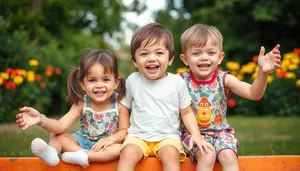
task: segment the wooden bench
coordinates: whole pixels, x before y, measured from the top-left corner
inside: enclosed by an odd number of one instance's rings
[[[106,163],[90,163],[90,166],[88,168],[84,169],[80,166],[65,163],[61,161],[56,167],[51,167],[46,164],[38,158],[32,157],[15,157],[13,158],[0,158],[0,170],[3,171],[83,171],[81,170],[90,171],[115,171],[117,166],[117,161]],[[239,166],[241,171],[300,171],[300,155],[284,155],[280,156],[240,156],[238,160],[239,160]],[[162,171],[162,166],[160,162],[156,159],[151,157],[142,162],[138,163],[135,171]],[[191,171],[195,170],[196,163],[192,163],[190,159],[188,159],[183,163],[181,163],[181,171]],[[222,171],[221,167],[219,163],[215,163],[214,171]]]

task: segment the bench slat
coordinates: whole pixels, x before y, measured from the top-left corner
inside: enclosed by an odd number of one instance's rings
[[[84,170],[81,166],[67,164],[61,161],[58,166],[51,167],[46,164],[38,158],[34,157],[22,157],[8,158],[2,157],[4,158],[0,158],[0,170],[3,171],[83,171],[81,170],[90,171],[115,171],[117,166],[117,161],[106,163],[90,163],[90,166]],[[300,171],[300,155],[285,155],[281,156],[240,156],[238,160],[239,160],[239,166],[241,171]],[[155,158],[151,157],[140,163],[139,162],[136,168],[136,171],[162,171],[162,167],[161,162]],[[181,171],[191,171],[195,170],[196,163],[192,163],[190,159],[188,159],[183,163],[181,163]],[[221,167],[219,163],[216,163],[215,166],[214,171],[222,171]]]

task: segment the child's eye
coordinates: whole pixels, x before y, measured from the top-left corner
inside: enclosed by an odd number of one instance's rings
[[[199,56],[201,54],[199,52],[195,52],[191,54],[194,56]]]
[[[217,52],[211,51],[207,54],[212,55],[217,54],[215,53]]]
[[[95,82],[95,79],[89,79],[88,82]]]
[[[109,78],[105,78],[104,81],[107,82],[111,80]]]
[[[163,55],[165,53],[163,52],[159,52],[161,51],[157,52],[157,55]]]
[[[140,53],[140,56],[147,56],[149,54],[145,52],[142,53]]]

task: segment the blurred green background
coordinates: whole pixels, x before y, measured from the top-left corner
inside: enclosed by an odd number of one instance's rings
[[[134,20],[124,16],[131,13],[142,16],[148,7],[146,1],[130,0],[118,0],[114,1],[104,0],[74,0],[70,1],[48,0],[0,0],[0,116],[1,130],[0,156],[22,156],[32,155],[28,151],[29,144],[34,137],[41,136],[48,139],[48,133],[32,128],[24,133],[18,130],[14,123],[19,108],[25,105],[34,107],[51,117],[60,116],[67,112],[70,106],[63,100],[67,94],[67,77],[71,68],[79,66],[79,58],[90,48],[112,50],[118,58],[120,73],[125,79],[135,69],[131,63],[130,58],[127,30],[135,31],[139,27]],[[232,94],[230,101],[228,115],[232,120],[232,124],[236,131],[241,144],[239,151],[242,155],[253,154],[299,154],[300,138],[296,128],[300,121],[300,71],[299,66],[300,44],[300,14],[299,10],[300,1],[296,0],[282,1],[276,0],[165,0],[166,6],[153,12],[152,17],[148,20],[159,22],[173,33],[176,52],[175,60],[169,71],[175,73],[186,69],[178,57],[181,52],[180,43],[180,37],[184,30],[197,23],[203,23],[216,26],[223,33],[225,58],[220,67],[224,70],[228,70],[242,80],[252,83],[256,73],[256,56],[262,44],[269,52],[278,42],[281,46],[282,63],[281,68],[271,73],[268,79],[268,86],[264,97],[259,101],[251,101],[240,98]],[[153,0],[148,2],[157,4],[159,0]],[[11,146],[13,151],[6,147]],[[16,142],[15,146],[11,143]]]

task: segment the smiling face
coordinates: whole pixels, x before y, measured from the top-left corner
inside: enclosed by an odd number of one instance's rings
[[[111,102],[111,97],[114,91],[118,86],[120,80],[115,78],[112,72],[105,72],[105,68],[99,63],[95,63],[97,64],[92,65],[87,74],[84,78],[80,85],[89,97],[93,103]]]
[[[169,61],[169,52],[167,48],[166,47],[165,42],[162,38],[160,41],[156,41],[155,39],[145,45],[147,41],[146,39],[136,51],[135,54],[135,61],[133,61],[135,67],[137,67],[140,72],[148,79],[153,80],[158,80],[164,78],[166,75],[166,71],[168,66],[172,64],[173,58]]]
[[[211,39],[208,39],[204,46],[200,47],[193,47],[186,49],[185,53],[180,55],[181,60],[183,61],[185,65],[189,66],[196,80],[203,81],[209,80],[211,79],[213,75],[215,70],[217,69],[219,64],[221,64],[225,54],[223,51],[222,53],[219,47],[212,44]]]

